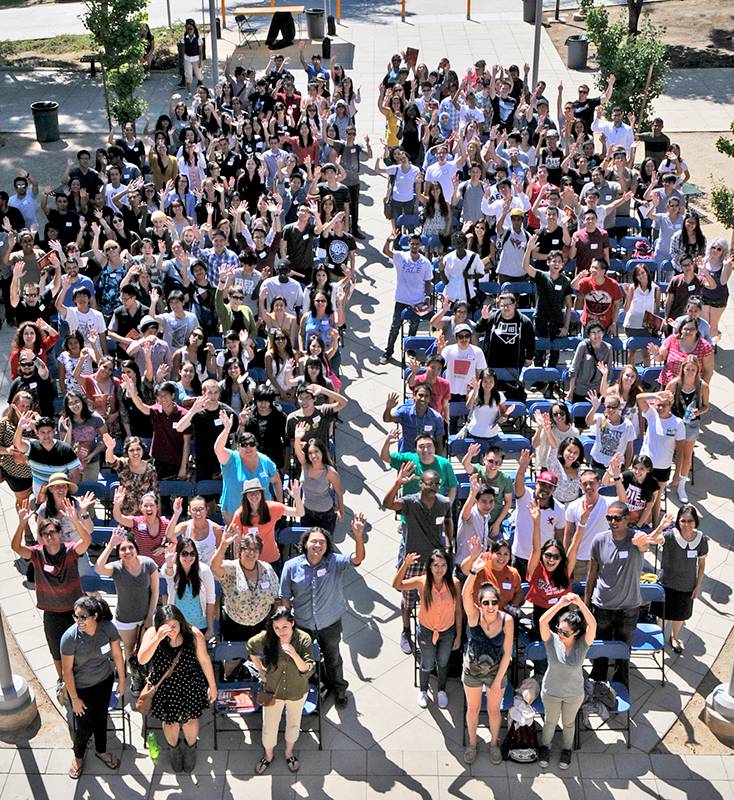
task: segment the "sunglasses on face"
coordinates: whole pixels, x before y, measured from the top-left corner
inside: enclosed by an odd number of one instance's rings
[[[571,638],[575,635],[574,632],[563,630],[559,628],[557,632],[560,637],[565,638]]]
[[[76,621],[84,621],[88,619],[90,615],[74,614],[73,617]]]
[[[607,514],[605,519],[609,522],[618,522],[625,518],[624,517],[623,515]]]
[[[486,607],[489,606],[497,606],[499,605],[499,601],[495,599],[491,600],[483,600],[481,601],[481,605]]]
[[[543,554],[543,557],[549,560],[558,561],[559,561],[561,557],[560,554],[556,553],[547,552]]]
[[[471,335],[469,334],[460,334],[457,336],[457,340],[467,340],[471,339]]]
[[[183,550],[179,553],[181,557],[194,557],[197,555],[194,551],[188,550]]]

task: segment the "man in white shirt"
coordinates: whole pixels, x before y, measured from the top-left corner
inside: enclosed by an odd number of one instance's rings
[[[573,575],[573,580],[584,580],[587,576],[591,554],[591,546],[595,536],[609,528],[606,518],[607,509],[616,498],[599,495],[600,481],[598,475],[592,468],[582,471],[579,479],[583,496],[569,503],[566,509],[566,519],[564,537],[564,545],[568,551],[582,516],[585,512],[589,511],[582,538],[578,548],[576,564]]]
[[[567,508],[561,503],[554,499],[553,495],[558,484],[558,475],[545,469],[537,476],[534,494],[530,494],[525,485],[525,475],[530,464],[531,454],[529,450],[523,450],[520,455],[514,485],[516,501],[515,520],[515,534],[512,545],[513,565],[519,572],[522,580],[526,580],[527,563],[532,553],[533,520],[530,514],[531,505],[535,502],[541,510],[541,522],[540,526],[541,544],[551,538],[562,539]]]
[[[446,364],[446,375],[449,381],[451,394],[450,401],[457,401],[466,400],[468,385],[470,379],[476,376],[477,372],[488,368],[483,351],[478,347],[470,343],[473,333],[472,328],[467,324],[463,323],[456,326],[455,333],[457,343],[446,347],[441,354]]]
[[[61,288],[56,297],[55,302],[56,309],[61,317],[66,320],[71,334],[77,331],[82,334],[85,346],[96,349],[100,347],[104,353],[108,353],[106,332],[107,328],[104,317],[101,312],[90,307],[91,297],[91,291],[85,286],[79,286],[73,290],[73,296],[74,307],[66,307],[63,302],[67,290],[71,280],[70,275],[63,275],[61,284]],[[90,331],[95,331],[97,335],[90,338]]]
[[[528,236],[523,226],[524,218],[524,211],[520,208],[509,209],[506,203],[502,208],[497,222],[498,246],[500,253],[497,268],[498,279],[500,283],[507,281],[523,280],[525,274],[523,266],[524,256],[528,241]],[[509,210],[510,223],[509,230],[505,226],[505,220]]]
[[[618,145],[624,148],[628,159],[634,144],[634,127],[635,117],[633,113],[628,116],[631,125],[625,124],[622,120],[622,110],[616,106],[612,111],[612,121],[602,120],[602,105],[596,107],[595,118],[591,126],[592,131],[605,134],[607,149],[609,152]]]
[[[466,155],[462,148],[461,140],[457,140],[460,150],[460,156],[449,161],[449,156],[448,147],[443,144],[438,146],[437,151],[437,161],[427,168],[425,177],[426,183],[424,191],[429,196],[432,183],[439,183],[442,189],[445,201],[450,205],[453,192],[453,180],[458,170],[464,163],[466,159]]]
[[[516,208],[521,210],[525,214],[531,207],[529,199],[525,193],[521,191],[513,192],[513,182],[509,179],[504,179],[497,182],[496,189],[499,194],[499,198],[493,201],[486,193],[482,202],[481,209],[483,213],[489,217],[497,219],[501,216],[503,209],[511,210]],[[517,189],[517,183],[514,188]]]
[[[39,183],[37,179],[31,177],[29,172],[25,171],[25,175],[21,172],[15,179],[13,183],[16,193],[8,199],[8,206],[17,209],[23,216],[26,227],[30,229],[37,224],[37,220],[36,215],[37,211],[39,188]],[[28,192],[29,182],[32,190]]]
[[[483,264],[477,253],[466,251],[467,240],[466,235],[461,231],[456,231],[452,236],[452,246],[456,249],[439,259],[438,263],[446,279],[446,283],[443,293],[450,301],[470,301],[476,294],[475,279],[481,279],[485,272]]]
[[[431,262],[420,253],[421,239],[420,234],[412,234],[409,240],[409,252],[406,254],[402,252],[388,250],[395,240],[393,237],[386,242],[383,252],[387,257],[392,257],[396,275],[395,303],[393,316],[386,348],[379,360],[379,364],[387,364],[392,357],[394,349],[402,324],[402,314],[405,310],[425,304],[427,310],[431,310],[428,303],[432,290],[433,268]],[[414,336],[417,331],[419,319],[416,317],[409,322],[409,335]]]
[[[421,174],[420,169],[411,163],[406,152],[396,147],[393,156],[398,163],[386,167],[387,174],[393,178],[393,184],[391,192],[391,217],[394,222],[401,214],[412,215],[417,213],[417,193],[419,189]]]
[[[283,297],[290,312],[296,314],[296,309],[304,307],[305,297],[303,288],[298,281],[290,277],[291,266],[289,259],[281,259],[277,267],[277,275],[267,279],[262,283],[259,294],[260,302],[271,310],[273,300],[277,297]]]

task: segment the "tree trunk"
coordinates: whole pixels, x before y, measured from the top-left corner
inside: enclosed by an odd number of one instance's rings
[[[644,0],[627,0],[628,12],[628,30],[631,35],[637,35],[638,29],[639,18]]]

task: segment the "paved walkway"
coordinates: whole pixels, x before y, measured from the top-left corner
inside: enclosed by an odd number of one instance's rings
[[[450,705],[446,711],[417,708],[412,681],[412,660],[400,651],[399,595],[390,587],[398,548],[394,515],[380,510],[378,502],[394,478],[377,458],[387,429],[380,419],[386,395],[401,388],[398,368],[377,366],[392,313],[393,275],[379,252],[387,230],[380,206],[385,184],[367,168],[360,219],[369,237],[357,256],[358,280],[344,354],[345,391],[351,400],[337,438],[349,511],[363,511],[370,523],[366,562],[351,577],[346,592],[351,609],[344,619],[343,655],[353,697],[344,712],[330,708],[324,720],[324,750],[320,753],[309,735],[301,738],[302,771],[296,780],[278,760],[267,777],[251,775],[260,745],[244,747],[239,733],[225,735],[223,749],[213,752],[211,727],[205,716],[196,778],[180,778],[154,767],[141,746],[137,714],[133,714],[135,749],[126,750],[120,775],[108,776],[91,757],[84,778],[74,787],[66,776],[70,755],[66,741],[20,750],[0,746],[0,800],[56,796],[150,798],[336,798],[399,797],[446,798],[511,797],[595,798],[685,797],[728,798],[734,797],[734,769],[731,758],[716,756],[682,757],[654,751],[700,683],[732,628],[731,587],[734,583],[731,528],[733,512],[731,417],[734,412],[733,374],[734,323],[728,314],[712,387],[714,407],[697,451],[696,481],[689,494],[702,513],[711,544],[703,593],[684,635],[686,650],[682,656],[667,656],[669,683],[662,688],[654,673],[633,672],[634,713],[631,752],[616,734],[587,734],[569,773],[540,772],[536,766],[489,765],[485,746],[471,770],[461,763],[462,691],[457,681],[449,685]],[[374,28],[352,26],[356,47],[353,73],[364,92],[358,127],[361,135],[373,133],[375,144],[382,132],[382,119],[374,109],[376,83],[390,54],[410,43],[433,55],[449,49],[459,64],[483,56],[506,63],[528,47],[525,27],[477,25],[469,35],[467,26],[385,26],[376,37]],[[50,689],[56,681],[32,594],[21,587],[6,535],[0,532],[0,601],[18,641],[42,685]],[[74,131],[89,131],[91,96],[71,89],[67,94],[68,114]],[[16,523],[12,497],[4,486],[0,490],[0,528],[12,532]],[[13,167],[0,151],[0,181],[5,185]],[[552,81],[563,74],[550,53],[547,74]],[[8,352],[10,331],[0,330],[0,352]],[[8,373],[0,371],[0,396],[5,396]],[[336,533],[339,546],[349,552],[343,528]]]

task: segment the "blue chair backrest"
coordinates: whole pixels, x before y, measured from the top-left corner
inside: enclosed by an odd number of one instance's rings
[[[81,588],[84,593],[97,592],[103,592],[109,594],[116,594],[116,587],[112,578],[101,576],[94,574],[80,577]]]
[[[195,485],[194,494],[204,496],[221,494],[223,484],[222,480],[200,480]]]
[[[305,527],[292,526],[281,529],[277,534],[276,538],[279,545],[285,547],[299,544],[302,535],[309,529]]]
[[[449,401],[449,411],[450,417],[460,417],[468,415],[469,412],[465,401]]]
[[[161,480],[158,484],[159,492],[162,497],[189,497],[193,496],[194,490],[194,484],[185,480]]]
[[[534,662],[539,661],[547,660],[547,655],[545,645],[542,641],[535,640],[528,643],[525,648],[525,654],[527,659]]]
[[[211,660],[219,662],[228,660],[243,659],[248,659],[248,648],[246,642],[236,642],[224,641],[216,644],[211,655]]]
[[[609,641],[595,640],[587,652],[587,659],[591,660],[602,657],[611,659],[626,660],[630,660],[630,652],[629,645],[620,641]]]
[[[665,602],[665,589],[660,583],[640,583],[640,591],[643,604],[646,604],[654,602]]]
[[[531,384],[537,382],[559,382],[561,379],[561,373],[557,368],[537,367],[527,367],[522,370],[521,377],[524,384]]]
[[[538,410],[542,413],[550,413],[552,406],[556,404],[557,401],[551,400],[537,400],[528,404],[528,413],[531,419],[532,419],[536,410]]]
[[[528,281],[506,281],[501,286],[501,292],[510,292],[514,294],[519,294],[534,295],[536,291],[535,284]]]
[[[92,532],[92,543],[106,545],[110,539],[114,528],[109,526],[95,526]]]

